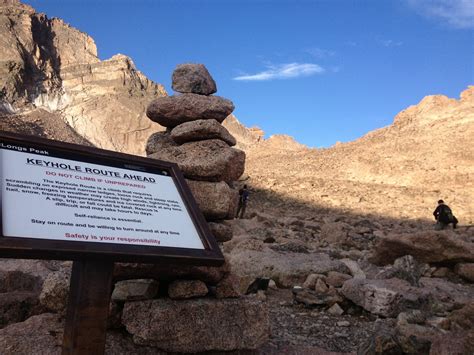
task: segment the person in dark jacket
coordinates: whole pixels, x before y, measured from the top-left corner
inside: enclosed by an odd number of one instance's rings
[[[453,214],[451,208],[447,205],[445,204],[443,200],[439,200],[438,205],[433,213],[434,216],[437,222],[435,229],[440,230],[442,230],[448,227],[451,222],[453,225],[453,229],[455,229],[457,225],[458,221],[454,215]]]
[[[238,208],[236,216],[236,218],[240,218],[240,219],[244,218],[244,214],[246,209],[247,203],[249,199],[249,190],[247,189],[247,185],[244,185],[242,189],[239,190],[239,201]]]

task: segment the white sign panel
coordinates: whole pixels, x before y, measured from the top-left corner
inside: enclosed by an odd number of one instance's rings
[[[165,171],[161,174],[150,173],[54,157],[50,156],[48,151],[32,151],[23,147],[7,146],[0,142],[1,207],[2,207],[3,236],[56,240],[155,246],[200,249],[204,249],[203,244],[173,180]]]

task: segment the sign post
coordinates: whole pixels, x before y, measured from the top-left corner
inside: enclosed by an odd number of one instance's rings
[[[223,264],[224,258],[176,164],[98,149],[8,133],[0,132],[0,182],[1,188],[0,257],[69,260],[74,260],[73,266],[63,345],[63,354],[98,354],[104,352],[106,323],[112,286],[113,265],[115,261],[128,262],[187,264],[216,266]]]
[[[105,347],[105,333],[109,308],[110,297],[112,289],[112,280],[114,263],[109,261],[103,261],[85,260],[83,261],[74,261],[72,270],[68,304],[63,340],[63,349],[62,354],[66,355],[75,354],[103,354]]]

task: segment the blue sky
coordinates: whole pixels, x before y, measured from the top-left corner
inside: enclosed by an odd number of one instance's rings
[[[390,124],[397,113],[428,95],[441,94],[458,98],[461,91],[474,83],[474,2],[470,0],[291,0],[284,1],[244,0],[133,0],[74,1],[70,0],[28,0],[28,4],[51,17],[58,17],[95,38],[100,59],[106,59],[119,52],[131,57],[139,70],[156,82],[162,83],[171,95],[171,73],[178,63],[193,62],[205,64],[217,82],[219,95],[233,100],[236,107],[234,113],[245,126],[260,126],[267,134],[289,134],[300,142],[312,147],[327,147],[338,141],[351,141],[372,130]]]

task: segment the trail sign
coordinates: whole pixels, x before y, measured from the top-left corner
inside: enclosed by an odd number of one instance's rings
[[[176,164],[98,149],[5,133],[0,133],[1,221],[0,257],[52,259],[75,259],[94,258],[102,260],[146,262],[179,261],[198,264],[217,265],[223,263],[223,257]]]
[[[63,354],[100,354],[104,352],[106,327],[112,285],[114,262],[119,261],[129,262],[210,265],[220,265],[224,263],[224,258],[181,173],[176,164],[98,149],[9,133],[0,132],[0,201],[1,205],[0,234],[0,257],[73,260],[69,297],[63,341]]]

